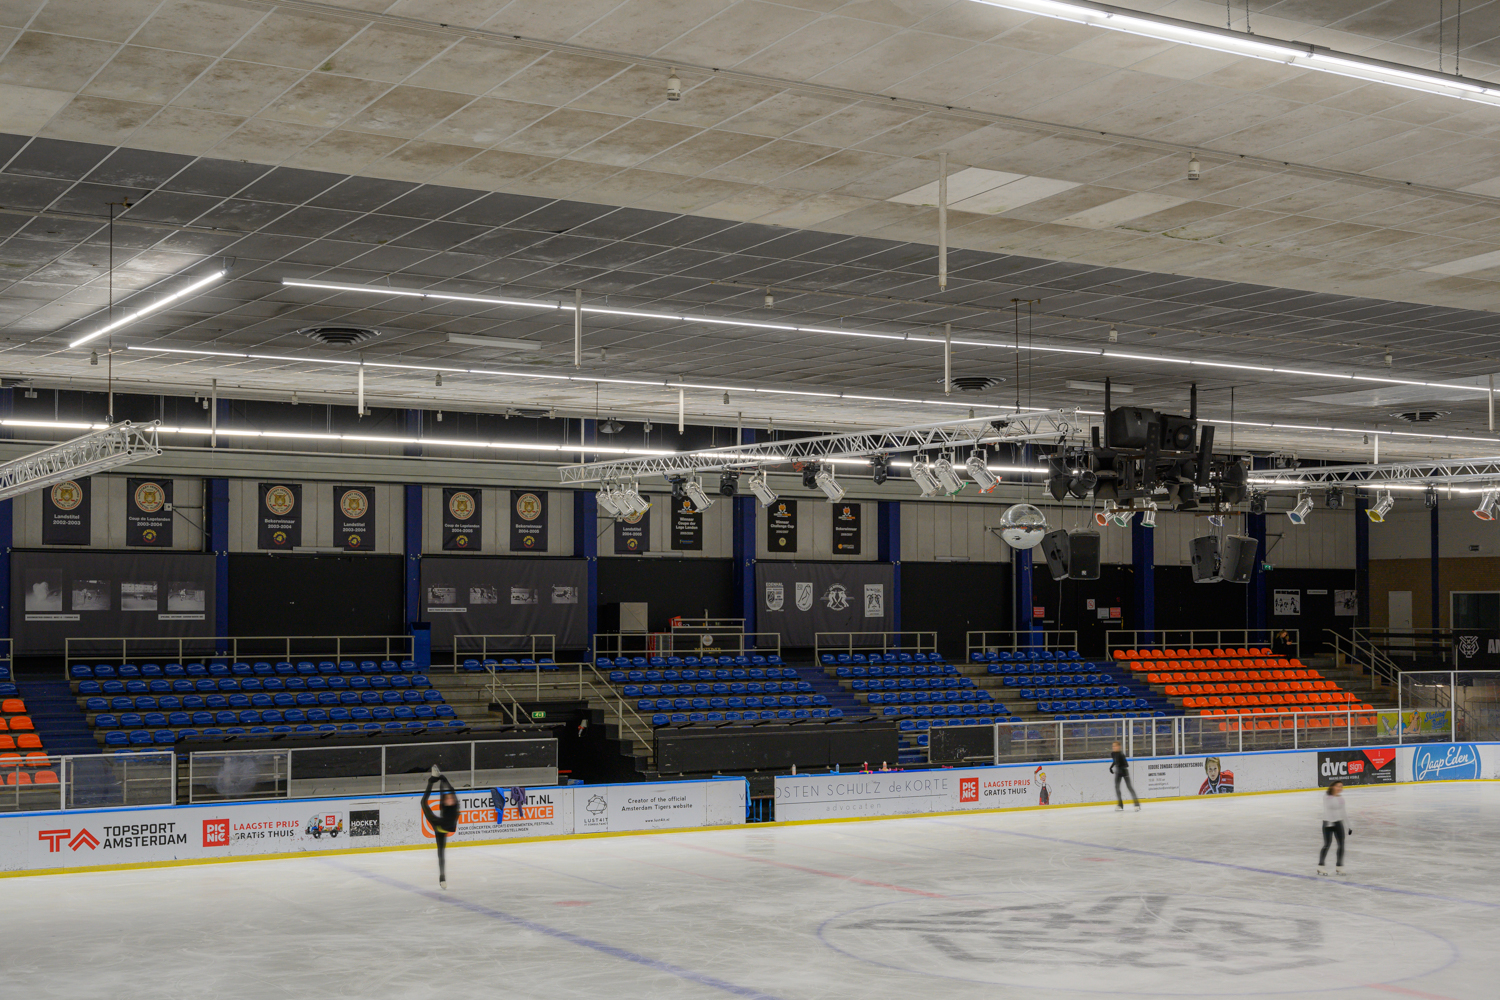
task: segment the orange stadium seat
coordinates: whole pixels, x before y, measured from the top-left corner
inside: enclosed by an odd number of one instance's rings
[[[6,776],[5,783],[8,785],[29,785],[33,783],[30,775],[25,772],[19,771],[11,771]]]
[[[35,773],[32,777],[33,784],[39,785],[48,784],[54,785],[59,783],[58,775],[53,771],[49,770],[42,770]]]

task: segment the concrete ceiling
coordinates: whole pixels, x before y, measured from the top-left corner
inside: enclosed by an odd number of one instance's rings
[[[414,312],[405,303],[280,288],[280,279],[309,277],[544,298],[578,286],[594,301],[901,332],[952,322],[967,338],[1015,343],[1011,299],[1037,300],[1023,334],[1042,344],[1101,344],[1109,322],[1136,352],[1455,382],[1495,371],[1500,232],[1500,109],[1090,29],[958,0],[678,0],[311,2],[0,0],[0,267],[7,371],[84,386],[100,373],[66,343],[96,324],[108,298],[107,203],[130,200],[114,230],[115,300],[215,257],[237,258],[231,282],[123,332],[115,343],[298,355],[296,362],[234,364],[135,351],[114,358],[125,384],[195,387],[216,376],[252,394],[349,392],[350,374],[291,331],[334,319],[381,327],[365,357],[562,371],[571,326],[521,312],[447,305]],[[931,348],[640,322],[590,323],[588,374],[933,400],[942,357]],[[1206,411],[1227,417],[1234,385],[1237,418],[1391,428],[1392,412],[1421,406],[1449,411],[1435,431],[1490,438],[1482,397],[1406,387],[1353,394],[1348,383],[1224,371],[1202,379]],[[1134,387],[1129,402],[1181,406],[1185,377],[1179,364],[1022,352],[993,347],[957,350],[956,371],[1009,379],[979,403],[1023,403],[1098,405],[1067,382],[1113,377]],[[1435,4],[1251,3],[1254,31],[1409,63],[1437,65]],[[938,418],[954,408],[894,402],[697,394],[690,413],[812,425]],[[596,388],[525,380],[447,380],[442,397],[457,406],[544,405],[591,412]],[[1500,4],[1464,10],[1461,60],[1466,75],[1500,76]],[[925,193],[942,152],[968,200],[953,196],[949,291],[935,288],[936,215]],[[675,389],[602,386],[600,406],[625,414],[675,411]],[[1246,442],[1348,455],[1363,446],[1351,435],[1261,434],[1246,427]],[[426,374],[372,374],[370,391],[413,406],[440,402]],[[448,343],[448,333],[547,342],[542,352],[503,351]],[[1177,17],[1223,25],[1222,4],[1133,4]],[[1410,442],[1421,454],[1494,452],[1488,442]],[[682,102],[664,100],[669,66],[685,83]],[[1203,179],[1185,179],[1189,149],[1203,161]]]

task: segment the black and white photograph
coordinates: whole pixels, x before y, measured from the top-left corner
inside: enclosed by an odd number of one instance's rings
[[[110,611],[112,606],[112,580],[73,580],[71,587],[71,611]]]
[[[206,610],[206,591],[202,583],[197,581],[173,581],[168,584],[167,612],[197,612]]]
[[[471,586],[469,590],[469,604],[474,605],[499,605],[499,588],[494,586]]]
[[[452,606],[457,604],[457,588],[453,586],[428,586],[427,591],[427,604],[438,606]]]
[[[120,585],[121,598],[120,603],[120,610],[125,612],[136,611],[159,611],[159,583],[154,580],[149,581],[123,581]]]
[[[48,571],[29,571],[25,578],[25,594],[24,611],[29,612],[61,612],[63,608],[63,581],[60,574],[54,575]]]

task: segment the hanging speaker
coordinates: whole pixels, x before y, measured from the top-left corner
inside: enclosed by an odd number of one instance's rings
[[[1098,580],[1100,576],[1101,546],[1101,536],[1099,532],[1091,531],[1076,531],[1069,534],[1070,559],[1069,564],[1069,578],[1077,580]]]
[[[1235,535],[1227,535],[1224,540],[1223,556],[1221,562],[1223,579],[1229,582],[1244,584],[1248,583],[1253,572],[1258,552],[1258,542],[1254,537]]]
[[[1069,578],[1070,549],[1068,532],[1058,529],[1044,535],[1040,543],[1053,581],[1060,581]]]
[[[1191,541],[1191,556],[1193,579],[1195,583],[1205,583],[1220,582],[1222,578],[1220,574],[1220,545],[1218,537],[1214,535],[1195,537]]]

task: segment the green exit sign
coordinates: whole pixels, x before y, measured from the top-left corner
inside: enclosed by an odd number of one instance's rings
[[[531,718],[535,720],[545,719],[547,714],[544,710],[531,711]]]

